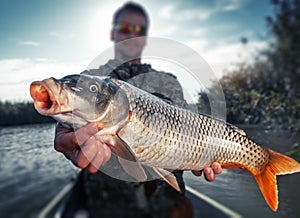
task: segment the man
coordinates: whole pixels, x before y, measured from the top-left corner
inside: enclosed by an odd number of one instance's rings
[[[68,129],[59,124],[57,126],[54,144],[57,151],[61,152],[78,167],[84,169],[81,173],[78,182],[70,199],[70,203],[67,208],[65,216],[73,215],[81,209],[89,214],[90,217],[98,216],[102,217],[111,216],[123,217],[121,212],[127,212],[127,217],[141,217],[148,216],[152,213],[153,216],[164,217],[163,213],[183,201],[181,197],[184,196],[184,183],[182,177],[182,171],[175,171],[176,178],[183,192],[179,193],[166,183],[158,179],[150,182],[128,182],[115,179],[105,174],[98,170],[103,164],[113,159],[109,146],[98,141],[94,136],[101,128],[101,124],[91,123],[77,130]],[[108,76],[126,81],[148,92],[161,98],[171,104],[182,107],[186,107],[186,103],[183,97],[182,89],[175,76],[169,74],[156,71],[149,65],[141,63],[141,56],[146,43],[146,37],[149,26],[149,21],[148,16],[142,7],[134,3],[127,3],[116,12],[113,19],[113,27],[111,31],[110,38],[115,44],[115,57],[106,64],[97,69],[83,72],[85,74]],[[211,167],[207,167],[204,171],[205,178],[209,181],[215,180],[215,174],[221,173],[221,168],[218,163],[214,163]],[[161,208],[156,208],[156,203],[163,198],[170,204],[165,207]],[[200,176],[202,172],[193,172],[195,175]]]

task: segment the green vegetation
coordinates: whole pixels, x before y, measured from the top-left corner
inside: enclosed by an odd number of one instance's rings
[[[300,2],[296,0],[273,0],[271,3],[275,11],[275,15],[266,18],[267,26],[270,31],[270,37],[273,39],[268,49],[261,51],[259,57],[256,58],[256,62],[252,64],[246,63],[240,64],[236,70],[229,72],[221,78],[220,83],[223,89],[226,100],[228,121],[232,123],[259,124],[281,127],[300,133],[300,92],[299,94],[300,83]],[[208,110],[208,101],[205,93],[199,93],[199,110]],[[248,40],[244,38],[242,42],[246,44]],[[215,91],[214,87],[212,87],[210,92]]]
[[[6,101],[4,102],[0,101],[0,126],[20,125],[23,124],[43,123],[54,122],[54,120],[53,119],[49,117],[41,116],[35,109],[32,102],[18,102],[14,103]]]

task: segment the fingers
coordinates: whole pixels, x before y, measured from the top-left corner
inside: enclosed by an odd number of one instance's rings
[[[214,181],[216,179],[216,175],[221,173],[222,172],[222,168],[220,164],[216,162],[212,163],[210,167],[208,167],[204,168],[204,175],[206,180],[209,181]]]
[[[98,143],[98,151],[95,156],[93,160],[91,162],[87,168],[87,170],[91,173],[96,173],[103,164],[107,162],[110,158],[111,154],[110,148],[105,144]]]
[[[88,139],[93,136],[104,127],[98,123],[90,123],[82,127],[75,131],[75,138],[72,139],[74,139],[74,143],[76,143],[80,145],[82,144]]]
[[[211,167],[206,167],[205,169],[204,167],[203,173],[204,171],[204,176],[207,181],[213,181],[215,180],[215,176],[214,172]]]
[[[70,159],[73,163],[75,165],[80,168],[86,168],[89,172],[94,173],[98,171],[100,167],[110,159],[111,155],[111,151],[109,147],[105,144],[102,143],[93,136],[94,137],[89,138],[81,149],[76,149],[70,153]]]
[[[100,152],[102,151],[98,151],[95,156],[91,163],[88,165],[87,170],[91,173],[96,173],[99,169],[100,167],[103,163],[104,157],[103,153]]]
[[[216,175],[222,173],[222,169],[221,165],[217,162],[213,162],[210,167],[205,167],[203,170],[204,176],[207,181],[214,181],[216,179]],[[202,175],[202,171],[192,171],[192,173],[196,176],[200,176]]]
[[[221,174],[222,172],[222,166],[217,162],[213,162],[215,163],[212,163],[211,167],[213,170],[214,174]]]
[[[202,171],[192,171],[192,173],[196,176],[201,176],[202,175]]]
[[[71,160],[73,164],[80,168],[87,168],[87,170],[93,173],[97,172],[101,165],[108,161],[111,156],[111,150],[107,145],[102,143],[94,136],[97,132],[103,128],[103,123],[90,123],[85,126],[80,128],[74,132],[74,129],[64,127],[62,124],[58,123],[56,128],[56,132],[54,142],[54,148],[58,151],[64,154],[67,158]]]
[[[55,150],[56,150],[65,154],[65,155],[85,142],[89,138],[97,133],[101,127],[101,126],[95,123],[90,123],[74,132],[74,130],[70,128],[67,128],[58,123],[56,130],[54,142],[54,146]]]
[[[79,152],[77,157],[74,163],[80,168],[86,168],[89,164],[94,158],[97,153],[98,149],[98,141],[94,138],[96,137],[91,137],[91,138],[87,140],[83,146],[81,146],[81,151]]]
[[[67,151],[71,151],[74,147],[77,147],[72,143],[71,143],[71,139],[68,140],[68,138],[72,138],[74,133],[72,129],[70,128],[63,127],[62,124],[58,123],[55,130],[54,146],[55,150],[56,150],[63,153],[64,155]],[[69,140],[70,142],[68,142]]]

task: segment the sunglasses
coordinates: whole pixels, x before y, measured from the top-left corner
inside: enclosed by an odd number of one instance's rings
[[[134,33],[139,36],[145,36],[147,31],[145,26],[139,25],[132,25],[124,23],[117,23],[119,24],[115,24],[114,29],[115,30],[119,32],[119,33],[126,34]]]

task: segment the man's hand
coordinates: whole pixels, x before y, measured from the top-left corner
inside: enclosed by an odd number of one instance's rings
[[[217,162],[213,162],[210,167],[207,167],[205,168],[201,171],[192,171],[193,174],[197,176],[201,176],[202,175],[202,171],[204,172],[204,176],[207,181],[214,181],[216,177],[216,175],[221,173],[222,172],[222,168],[220,164]]]
[[[96,173],[102,164],[106,163],[110,159],[111,155],[111,150],[107,145],[102,143],[94,136],[98,131],[102,129],[102,125],[94,123],[90,123],[83,127],[75,131],[75,133],[73,129],[66,128],[59,123],[58,122],[56,129],[55,137],[54,142],[54,149],[64,154],[67,158],[71,160],[73,164],[80,168],[85,168],[92,173]]]

